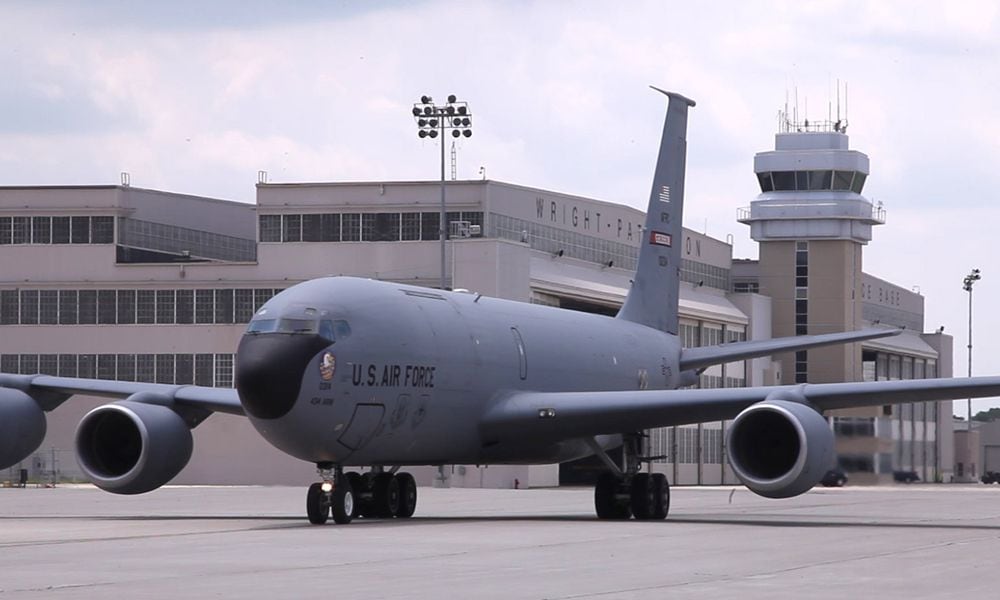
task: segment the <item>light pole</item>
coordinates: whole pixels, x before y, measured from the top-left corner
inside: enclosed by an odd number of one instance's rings
[[[441,135],[441,167],[440,172],[441,194],[439,222],[440,257],[440,289],[446,289],[446,262],[445,257],[447,233],[445,189],[445,140],[446,130],[451,129],[453,138],[471,137],[471,113],[466,102],[457,100],[456,95],[449,95],[445,105],[434,105],[432,97],[423,95],[418,103],[414,103],[412,113],[417,123],[419,137],[423,139],[429,137],[433,139]]]
[[[968,315],[969,319],[968,330],[968,376],[972,378],[973,324],[973,306],[972,302],[973,298],[972,292],[974,283],[981,279],[980,269],[975,268],[963,279],[963,289],[969,293],[969,304]],[[969,455],[970,461],[978,460],[973,447],[972,436],[972,414],[971,397],[967,401],[967,418]],[[975,479],[975,474],[971,468],[975,463],[971,462],[970,467],[970,478]]]

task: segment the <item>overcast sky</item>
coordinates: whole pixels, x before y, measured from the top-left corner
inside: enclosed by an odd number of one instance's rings
[[[650,84],[683,93],[699,102],[690,114],[686,226],[719,238],[734,235],[736,257],[756,257],[756,245],[735,217],[759,192],[753,172],[753,154],[772,149],[778,110],[797,93],[800,116],[825,120],[840,79],[849,88],[840,110],[847,113],[851,146],[870,155],[871,172],[864,194],[887,207],[887,225],[878,227],[864,257],[866,271],[926,295],[926,331],[942,325],[955,336],[955,374],[966,372],[967,302],[961,279],[974,266],[984,273],[975,290],[975,374],[1000,374],[1000,264],[995,246],[1000,215],[1000,28],[995,2],[646,2],[414,1],[404,2],[6,2],[0,8],[0,185],[115,184],[126,170],[133,185],[253,203],[258,170],[266,170],[271,182],[436,179],[440,157],[435,142],[418,140],[410,109],[421,94],[467,100],[474,116],[474,135],[457,143],[459,179],[477,178],[485,166],[487,178],[645,207],[664,111],[664,97],[647,89]]]

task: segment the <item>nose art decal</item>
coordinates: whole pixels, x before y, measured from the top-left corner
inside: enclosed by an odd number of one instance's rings
[[[333,379],[336,368],[336,358],[332,353],[326,352],[320,361],[319,370],[322,380],[329,381]]]

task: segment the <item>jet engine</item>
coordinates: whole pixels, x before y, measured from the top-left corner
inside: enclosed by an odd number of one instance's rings
[[[106,491],[121,494],[141,494],[160,487],[177,475],[188,463],[194,447],[190,429],[183,419],[172,409],[163,405],[126,400],[94,408],[82,419],[76,431],[77,460],[84,473],[98,487]]]
[[[768,399],[748,407],[738,415],[729,429],[727,450],[730,462],[737,476],[751,491],[768,498],[788,498],[804,493],[818,483],[834,461],[834,435],[825,418],[808,405],[793,401],[778,399]]]
[[[19,390],[10,388],[0,388],[0,469],[5,469],[22,461],[40,447],[47,429],[45,415],[36,401],[27,394]]]

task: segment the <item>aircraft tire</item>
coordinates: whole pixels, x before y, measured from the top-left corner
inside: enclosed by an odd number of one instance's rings
[[[334,522],[338,524],[347,524],[352,521],[355,510],[355,496],[348,478],[343,476],[341,483],[335,487],[331,495],[331,510]]]
[[[372,509],[374,516],[382,518],[392,518],[397,513],[400,500],[400,494],[399,483],[394,475],[387,473],[381,473],[375,476],[372,487]]]
[[[669,483],[665,475],[661,473],[650,474],[650,486],[652,490],[653,504],[651,513],[649,518],[654,519],[665,519],[669,513],[670,499],[670,494]]]
[[[409,518],[414,514],[417,501],[417,488],[416,483],[412,475],[406,472],[397,473],[395,477],[397,481],[399,492],[399,500],[397,509],[394,515],[398,518]]]
[[[646,473],[638,473],[632,477],[630,488],[630,502],[631,512],[637,520],[646,520],[652,518],[655,505],[654,490],[651,477]]]
[[[321,525],[326,523],[329,517],[331,510],[330,504],[326,494],[322,490],[322,483],[317,482],[310,485],[307,494],[307,500],[306,505],[308,518],[310,523],[316,525]]]
[[[599,477],[595,487],[595,507],[598,518],[605,519],[615,519],[628,518],[628,516],[621,517],[621,504],[617,498],[617,493],[621,483],[619,479],[609,472],[605,472]]]
[[[366,516],[363,509],[366,502],[364,495],[366,488],[365,478],[360,473],[354,472],[349,472],[345,474],[346,478],[350,484],[351,489],[353,493],[353,504],[352,519],[362,516]]]

